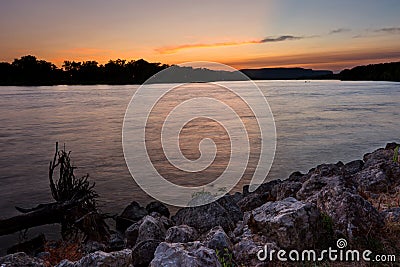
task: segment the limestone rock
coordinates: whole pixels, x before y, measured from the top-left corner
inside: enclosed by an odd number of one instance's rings
[[[183,267],[187,266],[196,267],[201,267],[205,266],[212,267],[220,267],[221,265],[214,250],[205,247],[198,241],[194,242],[188,243],[185,244],[181,243],[168,243],[164,242],[159,245],[156,250],[154,259],[151,261],[150,266],[153,267]]]
[[[108,253],[101,251],[94,252],[87,255],[82,258],[78,261],[72,262],[68,260],[64,260],[55,267],[94,267],[92,266],[101,267],[109,267],[114,266],[127,267],[131,266],[132,262],[132,251],[129,249],[124,249],[124,250]]]
[[[269,202],[250,212],[249,218],[246,222],[252,233],[256,234],[256,233],[264,235],[269,240],[276,243],[279,247],[290,249],[311,248],[318,240],[320,236],[320,231],[319,227],[321,218],[321,214],[314,204],[301,202],[293,198],[288,198],[283,200],[274,202]]]
[[[116,229],[121,232],[124,232],[129,226],[138,221],[148,214],[148,213],[145,208],[140,206],[136,201],[133,201],[132,203],[128,205],[120,215],[116,217]]]
[[[198,233],[196,229],[192,227],[185,225],[181,225],[177,226],[174,226],[168,229],[166,235],[165,241],[171,243],[184,243],[191,242],[195,241],[198,236]]]
[[[211,249],[222,251],[226,248],[230,250],[232,249],[232,243],[230,239],[221,226],[217,226],[212,229],[209,232],[206,237],[204,242],[205,246]]]
[[[146,209],[149,215],[150,214],[153,212],[156,212],[168,218],[170,217],[170,213],[168,208],[165,205],[158,201],[153,201],[146,206]]]
[[[188,225],[195,228],[201,233],[205,233],[214,227],[219,225],[226,231],[234,230],[236,222],[242,219],[243,214],[240,209],[237,205],[233,200],[231,196],[225,196],[212,203],[206,205],[195,207],[191,207],[180,209],[172,219],[176,225]]]
[[[0,266],[3,267],[18,267],[22,266],[37,267],[45,267],[44,261],[40,259],[28,256],[26,253],[22,252],[17,252],[19,253],[10,254],[3,257],[0,257]]]

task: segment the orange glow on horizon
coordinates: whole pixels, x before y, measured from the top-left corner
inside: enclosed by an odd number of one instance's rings
[[[175,53],[154,53],[154,48],[148,48],[143,50],[133,51],[122,51],[89,47],[78,47],[60,50],[56,50],[54,54],[46,53],[36,53],[30,50],[22,50],[18,51],[18,57],[29,54],[33,55],[41,59],[47,60],[61,68],[65,61],[96,61],[100,64],[106,64],[109,60],[124,59],[128,61],[133,60],[143,59],[150,62],[158,62],[170,65],[193,61],[211,61],[223,63],[238,69],[251,68],[286,67],[297,67],[332,70],[336,72],[346,68],[374,63],[400,61],[400,53],[396,47],[384,47],[378,48],[373,44],[353,46],[352,47],[333,50],[321,46],[319,51],[315,50],[311,52],[306,48],[299,49],[296,43],[283,42],[272,44],[262,44],[258,45],[254,48],[252,44],[256,44],[263,43],[262,40],[249,40],[251,41],[210,43],[201,43],[164,48]],[[257,49],[261,52],[255,55],[252,53],[242,53],[242,51],[254,50]],[[302,44],[313,40],[304,40]],[[245,50],[241,45],[248,45]]]
[[[162,54],[170,54],[175,53],[181,50],[195,48],[212,48],[228,46],[235,46],[251,44],[255,44],[262,43],[258,40],[250,40],[252,41],[232,42],[227,42],[213,43],[207,44],[207,43],[187,44],[175,46],[169,46],[165,47],[157,48],[154,50]]]

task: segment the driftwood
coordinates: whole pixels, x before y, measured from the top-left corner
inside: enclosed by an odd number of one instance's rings
[[[49,178],[51,193],[56,202],[39,205],[33,208],[27,208],[15,207],[21,214],[11,218],[0,220],[0,236],[17,232],[23,230],[42,225],[58,223],[61,224],[62,234],[63,238],[68,238],[69,234],[77,236],[78,232],[82,234],[86,240],[106,241],[109,236],[109,230],[107,224],[105,223],[102,215],[98,213],[95,200],[98,196],[94,190],[94,183],[90,184],[88,180],[89,174],[77,179],[74,174],[75,167],[70,163],[70,152],[58,149],[58,143],[56,143],[56,151],[54,157],[49,166]],[[59,168],[59,178],[55,181],[53,177],[55,173],[56,168]]]
[[[68,210],[74,207],[79,203],[85,200],[79,200],[75,201],[69,201],[60,203],[56,202],[52,203],[38,205],[36,208],[28,209],[24,209],[17,207],[15,208],[24,213],[8,219],[0,220],[0,236],[9,234],[30,228],[42,225],[58,223],[62,223],[65,215],[68,213]]]

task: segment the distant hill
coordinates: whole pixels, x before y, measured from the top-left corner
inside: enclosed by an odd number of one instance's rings
[[[254,80],[267,80],[288,79],[300,79],[321,78],[325,78],[333,75],[333,72],[328,70],[316,70],[300,68],[264,68],[260,69],[244,69],[240,70],[250,78]]]
[[[390,63],[372,64],[364,66],[358,66],[351,69],[346,69],[342,71],[337,75],[340,80],[361,80],[368,81],[366,80],[373,81],[395,81],[400,82],[400,62],[394,62]]]

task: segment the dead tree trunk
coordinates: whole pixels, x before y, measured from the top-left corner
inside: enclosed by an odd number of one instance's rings
[[[19,211],[25,213],[20,215],[6,219],[0,221],[0,236],[9,234],[23,230],[42,225],[58,223],[62,223],[64,216],[69,212],[67,211],[77,205],[80,201],[72,201],[70,202],[41,204],[35,208],[31,209],[23,209],[16,207]]]
[[[70,152],[58,149],[58,143],[56,143],[56,149],[54,157],[49,166],[49,178],[51,193],[56,202],[53,203],[41,204],[34,208],[27,209],[16,207],[22,214],[8,219],[0,220],[0,236],[42,225],[60,223],[62,227],[62,233],[63,237],[71,233],[79,231],[84,234],[86,239],[101,241],[107,240],[109,236],[109,230],[107,225],[104,221],[102,215],[98,213],[95,200],[98,196],[94,189],[94,183],[90,184],[88,180],[89,174],[77,179],[74,174],[76,167],[72,166],[70,159]],[[55,181],[53,177],[58,166],[59,178]]]

